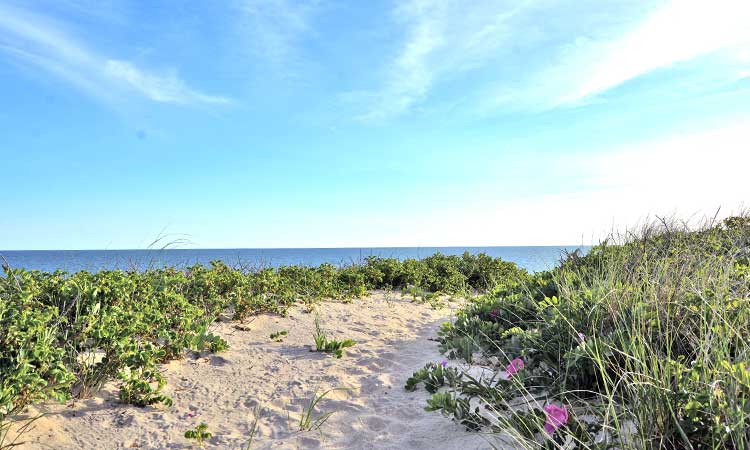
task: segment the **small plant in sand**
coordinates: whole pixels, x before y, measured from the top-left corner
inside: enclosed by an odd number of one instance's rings
[[[319,316],[316,315],[315,320],[315,329],[314,338],[316,347],[314,351],[333,354],[337,358],[341,358],[345,348],[354,346],[357,343],[349,338],[343,341],[329,340],[320,324]]]
[[[330,393],[337,390],[344,390],[344,388],[338,388],[330,389],[319,395],[317,387],[308,405],[304,409],[299,422],[299,430],[304,431],[319,430],[322,426],[331,416],[334,412],[327,412],[315,415],[315,408],[319,402],[323,399]]]
[[[402,295],[410,295],[415,303],[424,304],[429,304],[434,309],[439,309],[445,306],[443,299],[444,294],[439,291],[431,292],[416,286],[410,286],[403,290]]]
[[[254,416],[254,420],[250,428],[250,434],[247,442],[243,448],[243,450],[251,450],[252,444],[257,433],[258,429],[259,422],[262,417],[262,411],[259,404],[255,410]]]
[[[132,370],[128,373],[123,373],[119,376],[123,382],[120,388],[119,397],[122,402],[141,407],[161,403],[167,406],[172,406],[172,399],[161,392],[166,383],[165,378],[155,368]]]
[[[304,312],[311,313],[315,312],[321,299],[317,297],[313,296],[302,296],[300,299],[301,304],[304,308]]]
[[[208,331],[208,323],[203,323],[198,329],[195,335],[193,336],[188,344],[188,349],[199,352],[205,350],[209,350],[212,354],[226,350],[229,346],[223,338]]]
[[[212,433],[208,431],[208,425],[204,423],[201,423],[193,429],[189,430],[184,433],[184,437],[187,439],[195,440],[196,442],[201,448],[204,447],[204,441],[212,437]]]
[[[270,339],[271,339],[276,342],[281,342],[285,336],[286,337],[288,335],[288,331],[286,330],[282,330],[277,332],[270,334]]]
[[[393,289],[389,287],[385,287],[383,290],[383,298],[389,308],[393,307],[394,295]]]

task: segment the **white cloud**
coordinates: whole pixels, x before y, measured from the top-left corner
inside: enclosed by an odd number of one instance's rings
[[[688,61],[700,56],[750,42],[750,3],[746,0],[719,0],[708,2],[701,0],[674,0],[667,5],[657,10],[631,31],[613,42],[600,45],[596,52],[589,52],[590,61],[578,69],[584,80],[582,84],[563,96],[559,102],[563,104],[573,103],[613,88],[627,81],[657,69],[668,67],[679,62]]]
[[[15,9],[0,6],[0,51],[14,60],[32,65],[83,90],[96,98],[113,102],[118,93],[136,92],[153,101],[178,104],[217,103],[230,103],[227,98],[205,94],[191,88],[174,74],[166,75],[151,73],[139,68],[131,62],[106,58],[95,53],[63,31],[58,24],[44,17]]]
[[[157,102],[182,104],[193,103],[202,103],[225,104],[230,103],[227,98],[203,94],[189,88],[184,81],[173,75],[167,76],[158,76],[144,72],[136,67],[131,62],[116,60],[107,60],[104,68],[105,72],[114,79],[122,80],[136,90],[142,93],[150,99]]]
[[[532,2],[515,2],[495,1],[475,3],[469,7],[461,0],[411,0],[398,3],[394,13],[395,21],[406,29],[406,37],[397,54],[386,66],[385,85],[377,91],[358,95],[360,99],[366,99],[371,103],[367,112],[359,118],[366,120],[375,120],[397,115],[407,111],[428,96],[435,83],[459,73],[463,73],[485,64],[488,58],[494,59],[492,53],[504,45],[513,36],[509,24],[516,15]]]
[[[384,64],[382,85],[368,92],[350,93],[342,98],[361,102],[367,110],[362,119],[378,119],[392,117],[430,104],[435,99],[466,105],[475,112],[483,113],[548,110],[600,101],[599,95],[641,76],[709,55],[729,53],[735,55],[722,61],[721,67],[696,67],[690,76],[696,76],[698,85],[709,75],[698,73],[709,69],[720,80],[735,71],[750,49],[750,3],[746,0],[676,0],[652,2],[589,2],[582,0],[575,9],[565,2],[507,2],[500,0],[477,1],[469,5],[462,1],[442,0],[407,0],[398,3],[394,11],[395,25],[403,29],[404,37],[395,56]],[[454,78],[466,81],[460,91],[442,91]],[[470,75],[472,71],[481,72],[481,76]]]
[[[294,55],[298,43],[301,38],[312,31],[310,22],[320,7],[320,0],[308,0],[291,2],[287,0],[238,0],[235,7],[239,12],[238,21],[243,39],[243,44],[248,46],[253,52],[278,69],[283,69]]]
[[[689,90],[700,91],[710,85],[727,85],[734,81],[735,75],[750,53],[750,2],[743,0],[719,0],[712,2],[697,0],[672,0],[653,7],[639,8],[639,3],[633,2],[619,14],[620,19],[608,25],[601,18],[617,15],[618,12],[591,14],[598,19],[588,26],[559,35],[551,44],[552,50],[545,64],[538,68],[519,73],[518,82],[502,78],[476,96],[479,112],[490,113],[498,110],[513,111],[541,111],[564,107],[579,106],[603,101],[603,94],[628,82],[661,69],[676,69],[667,75],[670,81],[658,87],[657,92],[671,91],[676,95],[687,95]],[[573,24],[581,18],[571,18]],[[529,58],[529,66],[535,61]]]

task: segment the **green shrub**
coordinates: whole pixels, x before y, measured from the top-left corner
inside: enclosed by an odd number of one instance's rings
[[[4,440],[8,425],[7,420],[12,419],[28,405],[48,399],[64,400],[70,397],[70,387],[76,378],[64,363],[65,359],[64,349],[56,345],[55,323],[59,318],[56,310],[32,299],[39,289],[29,273],[7,271],[6,275],[8,282],[0,286],[0,446]]]

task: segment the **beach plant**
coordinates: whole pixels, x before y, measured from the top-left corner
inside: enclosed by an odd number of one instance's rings
[[[208,332],[209,323],[207,322],[199,327],[196,331],[187,347],[191,350],[198,352],[206,350],[212,353],[217,353],[226,350],[229,346],[227,342],[221,337],[213,333]]]
[[[428,291],[423,288],[414,286],[408,286],[402,293],[402,294],[411,296],[414,302],[422,304],[429,304],[434,309],[440,309],[446,305],[442,298],[446,295],[441,292],[432,292]]]
[[[242,450],[251,450],[252,445],[259,428],[259,423],[262,418],[262,411],[259,404],[255,409],[254,414],[254,419],[250,427],[250,432],[249,437]]]
[[[513,438],[520,448],[645,449],[742,449],[750,447],[750,321],[750,219],[743,216],[693,227],[662,219],[635,232],[614,235],[582,256],[578,251],[567,255],[555,269],[494,282],[494,289],[466,306],[451,324],[440,328],[441,349],[450,357],[494,367],[493,376],[474,378],[462,372],[458,383],[434,394],[427,408],[440,410],[459,421],[474,413],[484,418],[476,425]],[[466,411],[463,401],[477,407]]]
[[[405,386],[406,391],[415,391],[420,383],[423,383],[426,390],[431,393],[436,393],[442,387],[446,385],[456,387],[460,381],[462,375],[456,368],[447,366],[448,362],[444,360],[439,363],[428,363],[422,368],[413,373],[413,375],[407,379]]]
[[[288,331],[286,330],[280,330],[282,331],[275,332],[271,334],[270,335],[270,339],[271,339],[276,342],[281,342],[285,336],[286,337],[288,335]]]
[[[213,436],[211,432],[208,431],[208,425],[204,423],[201,423],[194,428],[185,432],[184,436],[186,439],[195,440],[199,447],[203,448],[206,440],[211,438]]]
[[[6,420],[0,423],[0,450],[9,450],[24,445],[23,436],[28,432],[32,430],[36,421],[44,416],[40,414],[32,417],[26,417],[13,421]],[[11,426],[14,426],[13,435],[9,436]]]
[[[167,382],[163,376],[155,368],[149,368],[145,369],[137,369],[121,374],[122,384],[119,391],[119,398],[122,402],[142,407],[160,403],[166,406],[172,406],[172,399],[161,392]]]
[[[58,317],[56,310],[34,300],[35,287],[32,282],[32,277],[26,272],[15,272],[6,267],[5,283],[0,284],[0,446],[10,447],[6,437],[12,420],[25,409],[28,405],[48,399],[64,400],[70,397],[70,387],[74,381],[74,376],[64,363],[65,357],[63,349],[57,346],[52,327]],[[22,432],[29,428],[25,425],[21,425],[18,431]]]
[[[320,430],[327,420],[332,416],[334,412],[325,412],[316,414],[315,410],[319,402],[332,392],[339,390],[347,390],[344,388],[335,388],[327,390],[319,394],[319,390],[316,388],[310,400],[304,408],[299,421],[299,430],[302,431]]]
[[[356,342],[350,339],[339,341],[328,338],[320,323],[320,317],[316,314],[314,321],[315,329],[314,336],[313,334],[315,345],[315,351],[333,354],[337,358],[342,358],[345,348],[355,346]]]
[[[472,409],[469,399],[451,392],[446,391],[444,392],[435,392],[427,401],[427,405],[424,409],[429,412],[434,411],[439,411],[445,416],[450,416],[459,423],[471,430],[478,430],[489,422],[479,413],[480,408],[477,406]]]

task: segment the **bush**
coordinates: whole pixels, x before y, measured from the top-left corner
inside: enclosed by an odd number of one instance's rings
[[[74,380],[74,376],[64,363],[64,349],[57,346],[54,323],[57,318],[56,310],[34,301],[22,301],[33,292],[33,288],[27,285],[18,289],[13,296],[0,302],[0,422],[19,413],[27,405],[50,398],[61,400],[68,398],[70,386]]]

